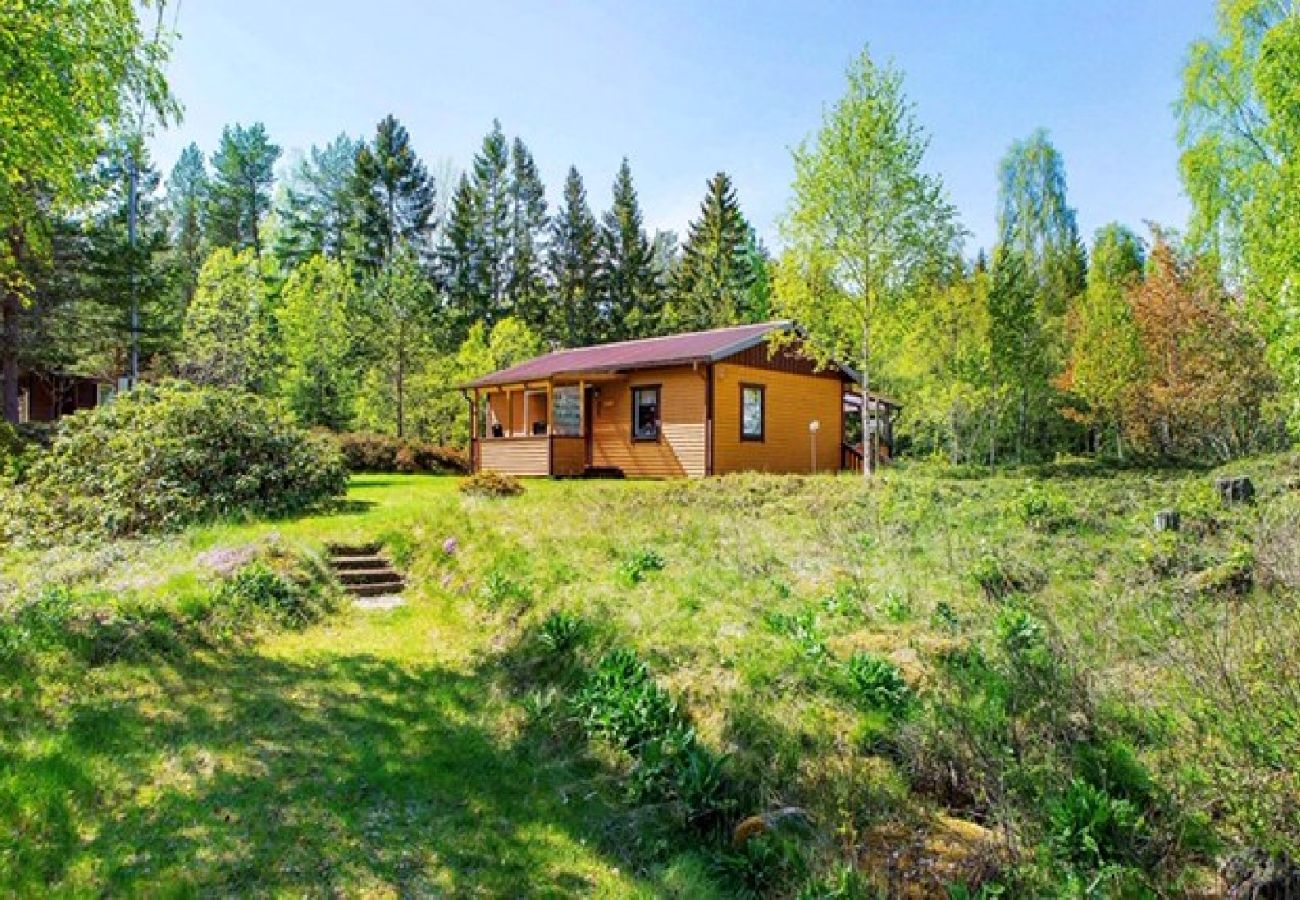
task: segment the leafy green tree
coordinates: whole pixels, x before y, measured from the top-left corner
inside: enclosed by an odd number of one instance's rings
[[[775,311],[798,321],[807,331],[811,349],[824,360],[835,359],[855,367],[862,374],[862,390],[867,393],[878,356],[875,334],[884,333],[906,301],[931,281],[934,270],[951,260],[962,235],[940,179],[920,171],[927,141],[903,92],[901,74],[889,66],[878,66],[865,49],[847,71],[847,93],[824,114],[821,129],[795,151],[794,197],[782,228],[788,247],[777,275]],[[875,469],[874,441],[869,439],[864,469],[869,476]],[[862,430],[870,439],[873,410],[863,403]]]
[[[104,139],[131,113],[150,108],[164,121],[178,114],[162,72],[170,43],[147,36],[138,17],[141,8],[132,3],[91,0],[33,0],[0,6],[0,56],[5,74],[0,80],[0,252],[0,368],[4,418],[13,423],[18,417],[18,378],[21,359],[35,344],[29,328],[42,325],[39,308],[30,301],[35,276],[42,276],[50,261],[51,239],[62,213],[86,198],[91,186],[84,176],[104,146]]]
[[[349,255],[359,273],[373,273],[386,265],[405,243],[421,257],[426,253],[432,234],[431,218],[435,207],[435,186],[411,145],[408,132],[393,115],[388,115],[378,124],[374,140],[357,151],[352,179],[351,194],[352,216],[348,231]]]
[[[300,423],[342,430],[350,423],[355,380],[352,364],[351,341],[354,281],[341,262],[317,254],[293,270],[283,287],[276,314],[283,366],[278,387]]]
[[[246,127],[238,124],[224,127],[219,147],[211,159],[213,173],[208,195],[208,238],[213,245],[238,250],[249,248],[260,258],[262,246],[261,228],[266,215],[271,209],[271,191],[274,181],[274,166],[280,155],[280,147],[271,143],[262,122]]]
[[[177,281],[182,309],[191,301],[197,284],[198,273],[204,260],[206,251],[205,214],[208,201],[209,181],[203,155],[196,144],[192,143],[183,150],[168,179],[166,187],[166,208],[169,224],[169,238],[178,271]]]
[[[588,205],[583,181],[576,167],[570,167],[564,186],[562,203],[552,221],[552,230],[548,255],[550,275],[554,293],[546,326],[545,338],[562,346],[581,346],[599,341],[607,331],[607,322],[599,291],[599,240],[597,223]]]
[[[536,328],[544,321],[546,299],[545,260],[548,219],[544,187],[532,155],[522,140],[516,138],[511,149],[510,209],[511,213],[510,270],[507,288],[507,301],[510,312]]]
[[[323,148],[313,146],[306,157],[300,158],[285,180],[283,192],[277,209],[280,225],[274,250],[282,268],[290,271],[314,255],[321,254],[332,260],[343,260],[346,245],[347,229],[353,213],[352,181],[361,142],[341,134]]]
[[[1027,140],[1014,142],[999,165],[998,241],[1006,250],[1021,256],[1029,276],[1037,285],[1038,302],[1045,318],[1063,316],[1071,299],[1084,289],[1086,261],[1078,233],[1075,212],[1068,204],[1063,160],[1044,130],[1038,129]]]
[[[1038,302],[1037,283],[1029,272],[1023,254],[999,245],[994,254],[989,293],[990,343],[995,391],[999,399],[1010,402],[1010,409],[1004,409],[1001,403],[994,409],[1000,419],[1010,413],[1015,459],[1019,463],[1025,459],[1036,428],[1041,424],[1035,415],[1046,407],[1052,395],[1050,381],[1052,373],[1045,345],[1050,337],[1044,333]],[[990,462],[996,462],[996,448],[990,451]]]
[[[624,158],[614,181],[612,206],[604,215],[600,236],[602,293],[607,298],[610,323],[609,339],[622,339],[644,337],[656,333],[662,312],[663,292],[655,271],[651,247],[643,226],[643,217],[633,183],[628,159]]]
[[[406,434],[408,379],[423,368],[432,349],[432,327],[435,316],[433,291],[414,248],[401,241],[386,265],[368,280],[359,311],[367,329],[365,337],[371,367],[363,382],[358,412],[367,425],[385,431],[391,429],[400,437]]]
[[[1089,426],[1108,428],[1113,434],[1117,456],[1123,457],[1123,415],[1126,397],[1134,388],[1142,369],[1141,343],[1127,295],[1141,279],[1144,262],[1144,248],[1140,238],[1124,226],[1113,223],[1098,230],[1094,239],[1087,288],[1073,310],[1071,325],[1072,339],[1069,363],[1061,381],[1062,388],[1083,400],[1084,408],[1076,414]]]
[[[718,172],[708,182],[699,218],[690,223],[680,262],[675,270],[671,299],[664,314],[672,330],[687,331],[723,327],[744,321],[746,306],[755,276],[748,251],[749,227],[741,212],[731,178],[724,172]]]
[[[200,271],[195,295],[186,312],[183,328],[180,369],[185,376],[198,383],[263,391],[269,387],[274,363],[271,342],[271,313],[265,291],[260,262],[252,246],[240,251],[218,246],[209,256]]]

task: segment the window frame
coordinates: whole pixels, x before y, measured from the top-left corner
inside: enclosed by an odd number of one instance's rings
[[[738,419],[739,431],[739,440],[746,442],[765,443],[766,427],[766,385],[755,383],[739,383],[739,415]],[[759,432],[755,434],[746,432],[745,413],[745,405],[746,391],[758,391],[759,399]]]
[[[630,434],[632,442],[650,443],[657,442],[661,439],[662,431],[662,385],[657,383],[634,385],[630,387],[630,401],[631,405],[630,424]],[[654,431],[653,436],[642,436],[637,434],[638,393],[653,393],[655,414]]]

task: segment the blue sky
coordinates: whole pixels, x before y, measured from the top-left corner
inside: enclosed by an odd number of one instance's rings
[[[932,140],[927,166],[942,175],[971,235],[968,252],[992,242],[998,161],[1009,144],[1040,126],[1047,128],[1065,157],[1071,197],[1084,235],[1112,219],[1140,228],[1147,219],[1181,226],[1184,216],[1171,109],[1187,44],[1213,29],[1212,0],[860,0],[856,2],[730,2],[673,0],[639,3],[370,0],[181,0],[170,80],[187,113],[182,124],[154,137],[155,156],[165,172],[190,140],[210,154],[225,123],[262,121],[286,152],[325,142],[341,131],[370,136],[378,119],[390,111],[405,123],[419,152],[434,172],[466,167],[494,116],[531,146],[553,199],[569,164],[578,165],[596,211],[607,205],[614,171],[625,154],[630,160],[649,226],[683,230],[696,211],[708,176],[721,169],[733,174],[745,212],[771,244],[790,193],[790,149],[818,125],[823,108],[841,94],[845,65],[864,45],[904,70],[907,90]]]

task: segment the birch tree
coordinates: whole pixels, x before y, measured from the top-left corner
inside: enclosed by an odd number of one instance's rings
[[[963,235],[940,178],[921,171],[928,140],[903,89],[902,74],[890,65],[878,65],[866,50],[848,68],[846,94],[824,113],[821,128],[794,151],[795,175],[791,205],[781,227],[788,248],[778,271],[774,310],[797,321],[805,329],[812,353],[823,362],[833,359],[858,369],[863,396],[864,472],[869,478],[875,471],[875,437],[869,424],[876,412],[869,393],[877,355],[873,340],[908,297],[953,255]]]

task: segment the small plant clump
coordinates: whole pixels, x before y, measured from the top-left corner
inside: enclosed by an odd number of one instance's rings
[[[913,699],[913,693],[898,667],[888,660],[870,653],[858,652],[852,655],[845,667],[853,697],[859,703],[869,709],[879,710],[895,717],[901,717],[908,711]]]
[[[556,609],[548,615],[538,628],[537,641],[544,651],[551,655],[559,655],[567,653],[577,648],[586,640],[590,633],[590,627],[581,617]]]
[[[524,486],[518,478],[512,475],[491,470],[483,470],[472,475],[460,483],[459,490],[463,495],[477,497],[511,497],[524,493]]]
[[[635,551],[628,555],[619,566],[618,570],[619,578],[625,585],[630,587],[641,583],[649,573],[660,571],[665,567],[666,562],[663,556],[657,551],[651,548],[643,548]]]

